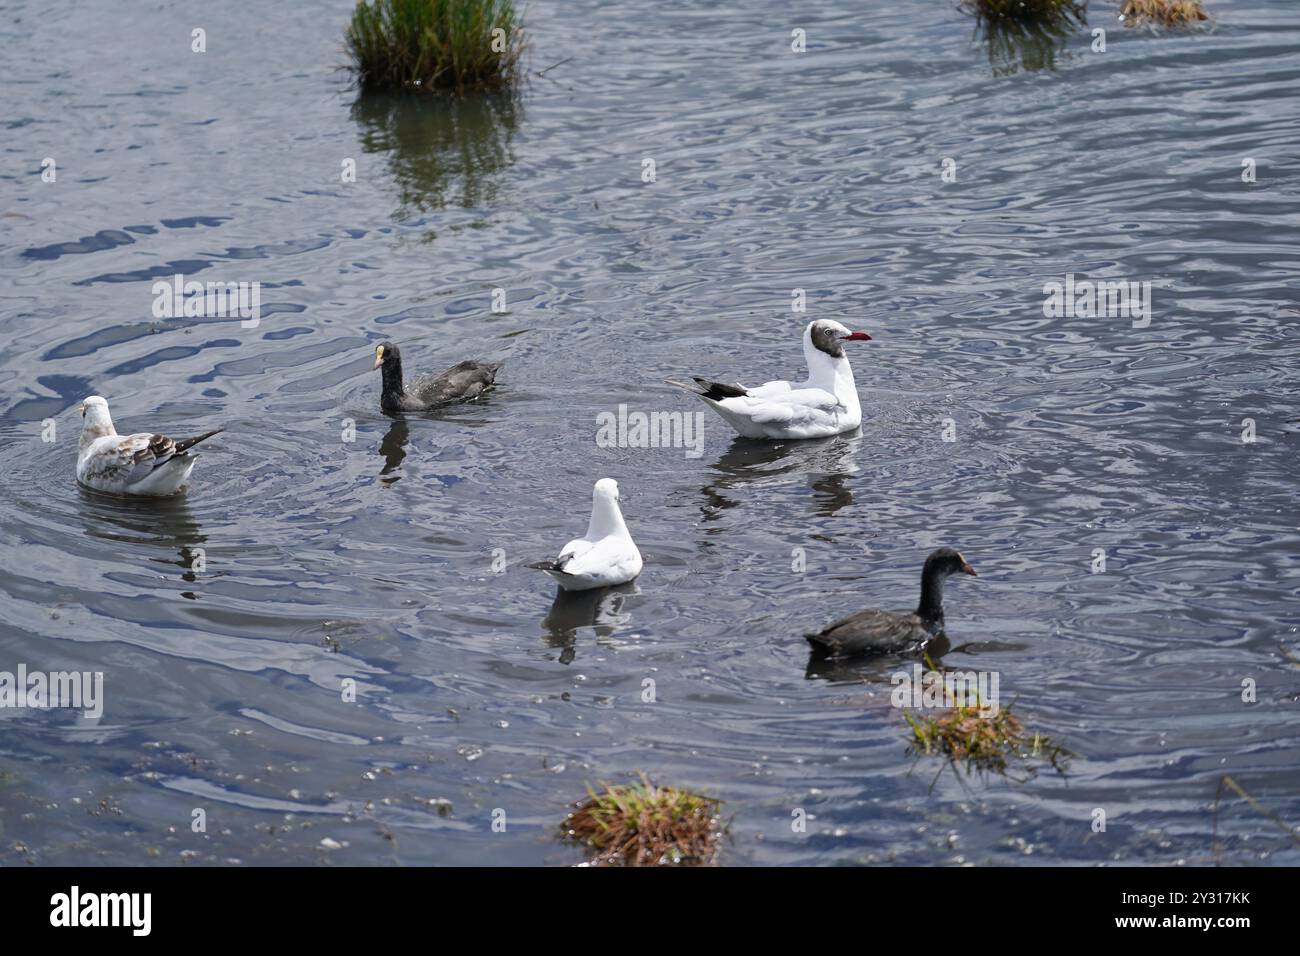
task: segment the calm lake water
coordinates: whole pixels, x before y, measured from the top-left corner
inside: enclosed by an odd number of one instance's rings
[[[835,5],[543,2],[528,7],[534,78],[515,101],[356,101],[340,44],[351,3],[83,6],[20,0],[4,16],[0,124],[0,670],[103,670],[105,713],[0,711],[0,864],[565,864],[581,859],[555,829],[587,784],[638,772],[726,800],[729,864],[1300,864],[1300,848],[1278,823],[1300,824],[1300,534],[1297,530],[1300,27],[1290,0],[1208,3],[1218,25],[1196,34],[1123,29],[1108,2],[1058,45],[1004,57],[950,4],[911,0],[842,13]],[[911,607],[926,552],[958,546],[981,574],[949,584],[947,667],[998,672],[1002,704],[1077,754],[1065,778],[1047,767],[1026,782],[961,775],[907,755],[903,715],[889,703],[894,662],[812,667],[801,633],[864,606]],[[748,443],[662,379],[693,373],[749,383],[803,374],[799,332],[815,316],[871,333],[851,354],[865,413],[860,434],[811,443]],[[121,430],[187,435],[218,426],[182,499],[125,504],[78,490],[73,472],[83,396],[106,395]],[[646,571],[624,591],[554,606],[552,582],[526,567],[585,529],[593,481],[617,478]],[[409,370],[437,369],[469,357],[506,361],[490,400],[397,423],[379,414],[374,344],[400,343]],[[152,283],[179,273],[200,281],[260,281],[263,319],[154,319]],[[1044,315],[1043,285],[1081,278],[1151,282],[1151,320]],[[597,447],[598,415],[631,410],[706,412],[703,450]],[[1229,792],[1213,809],[1225,773],[1276,820]],[[807,53],[790,52],[793,28],[807,30]],[[193,28],[206,29],[207,53],[190,52]],[[790,311],[794,288],[806,289],[807,315]],[[42,158],[57,161],[57,182],[41,182]]]

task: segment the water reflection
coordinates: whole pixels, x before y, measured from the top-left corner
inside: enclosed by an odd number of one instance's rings
[[[975,36],[985,44],[994,76],[1006,76],[1021,71],[1030,72],[1055,69],[1058,59],[1062,56],[1069,38],[1078,27],[1086,26],[1086,6],[1073,6],[1066,4],[1056,13],[1038,22],[1020,22],[1003,18],[994,19],[976,15]]]
[[[576,657],[577,630],[591,626],[598,638],[608,638],[631,623],[631,612],[623,607],[627,596],[639,593],[636,583],[632,582],[617,587],[596,589],[588,591],[570,592],[558,588],[554,602],[542,623],[546,632],[544,639],[549,647],[560,649],[560,662],[568,664]]]
[[[736,437],[729,449],[712,465],[712,480],[700,490],[706,500],[701,510],[706,521],[718,520],[722,512],[739,504],[728,493],[734,490],[776,482],[783,483],[788,475],[804,475],[813,494],[814,514],[821,517],[832,517],[855,500],[846,480],[861,469],[855,460],[861,441],[861,432],[824,439],[775,442]]]
[[[902,670],[909,670],[915,661],[920,660],[924,663],[925,658],[920,655],[905,655],[897,654],[841,659],[827,657],[825,653],[810,645],[810,653],[805,675],[806,680],[826,680],[834,683],[851,682],[881,683],[886,685],[890,684],[890,676]],[[952,646],[945,634],[940,634],[926,645],[925,655],[937,670],[943,668],[943,655],[952,652]]]
[[[399,468],[406,457],[406,447],[409,441],[409,426],[401,417],[394,419],[379,446],[379,453],[385,460],[385,465],[379,474],[380,481],[387,485],[391,485],[401,478],[400,474],[390,478],[385,477]]]
[[[149,498],[108,495],[77,485],[83,505],[78,512],[84,524],[87,536],[116,543],[134,546],[153,545],[177,551],[177,558],[153,558],[155,562],[179,566],[182,570],[181,579],[191,583],[197,580],[197,573],[203,570],[204,555],[201,547],[207,540],[183,493],[167,497]]]
[[[387,154],[389,168],[399,189],[399,206],[393,217],[401,219],[450,206],[481,207],[497,200],[502,172],[514,161],[512,142],[522,108],[510,95],[495,94],[454,99],[424,94],[365,94],[352,104],[352,116],[361,126],[361,141],[364,152]]]

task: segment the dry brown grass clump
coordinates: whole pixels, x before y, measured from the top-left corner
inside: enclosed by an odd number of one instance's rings
[[[591,852],[590,863],[601,866],[705,865],[716,860],[719,840],[724,828],[719,816],[721,801],[679,789],[652,785],[643,774],[639,783],[623,786],[603,784],[604,792],[598,793],[589,786],[587,799],[578,803],[562,824],[563,837],[585,844]]]
[[[937,716],[915,716],[911,713],[903,713],[912,731],[908,751],[917,755],[946,757],[953,765],[964,765],[969,773],[977,771],[1007,774],[1013,760],[1020,764],[1035,759],[1044,760],[1060,773],[1064,773],[1071,754],[1049,737],[1035,732],[1029,738],[1020,719],[1008,707],[986,716],[979,705],[951,707]],[[1034,768],[1028,767],[1031,776]]]
[[[1165,26],[1183,26],[1190,25],[1209,19],[1202,7],[1200,0],[1124,0],[1120,13],[1127,26],[1135,26],[1144,23],[1155,23]]]

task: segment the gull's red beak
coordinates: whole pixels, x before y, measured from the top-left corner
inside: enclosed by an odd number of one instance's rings
[[[859,331],[852,332],[843,339],[846,341],[867,341],[871,340],[871,336],[864,332]]]

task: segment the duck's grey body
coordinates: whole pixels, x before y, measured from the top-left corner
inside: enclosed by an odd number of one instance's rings
[[[920,650],[934,636],[942,630],[942,620],[925,622],[915,612],[893,612],[876,609],[868,609],[839,620],[817,633],[807,635],[807,639],[816,647],[834,656],[858,656],[866,654],[885,654]]]

